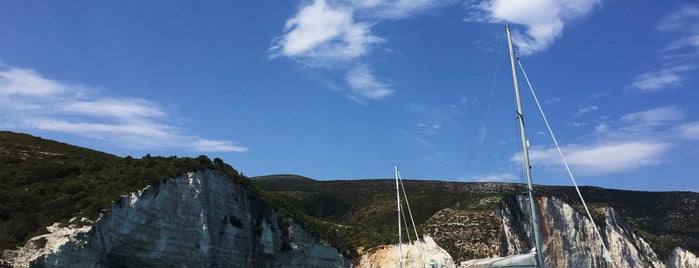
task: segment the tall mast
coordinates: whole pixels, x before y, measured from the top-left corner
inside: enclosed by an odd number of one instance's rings
[[[401,268],[403,267],[402,250],[402,240],[401,219],[401,205],[400,201],[399,180],[399,175],[398,166],[396,165],[394,166],[395,174],[396,186],[397,208],[397,212],[398,238],[399,236],[398,245],[398,251],[399,267]]]
[[[512,72],[514,87],[518,118],[520,129],[520,134],[522,145],[522,155],[527,181],[527,187],[529,198],[529,203],[531,211],[531,223],[534,236],[535,244],[537,255],[537,260],[539,267],[543,266],[542,249],[542,242],[539,230],[539,222],[535,197],[534,196],[533,186],[528,151],[528,142],[526,136],[519,88],[515,62],[515,53],[513,47],[509,24],[506,28]]]

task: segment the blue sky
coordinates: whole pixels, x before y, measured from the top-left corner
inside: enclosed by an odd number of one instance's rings
[[[631,190],[699,190],[699,75],[699,6],[693,1],[658,1],[546,0],[434,1],[430,0],[284,1],[187,1],[1,1],[0,11],[0,129],[22,132],[119,155],[207,156],[221,158],[248,176],[293,173],[321,180],[393,177],[393,165],[398,163],[405,178],[462,181],[522,182],[509,60],[507,56],[504,25],[512,25],[518,54],[579,184]],[[571,185],[520,73],[535,184]]]

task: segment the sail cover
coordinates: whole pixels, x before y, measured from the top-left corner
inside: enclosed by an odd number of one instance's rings
[[[532,267],[534,268],[537,267],[536,258],[536,253],[534,248],[531,253],[496,258],[478,259],[460,262],[460,267],[476,268],[497,267],[515,267],[519,268]]]

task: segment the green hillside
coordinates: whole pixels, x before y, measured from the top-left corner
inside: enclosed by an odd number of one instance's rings
[[[47,231],[45,227],[57,222],[67,222],[74,217],[94,219],[122,195],[171,178],[181,173],[210,168],[220,170],[261,197],[282,213],[293,218],[321,240],[336,247],[347,257],[356,257],[358,248],[367,249],[378,245],[396,243],[395,181],[390,179],[321,181],[294,175],[275,175],[247,179],[220,159],[177,157],[156,157],[148,155],[141,158],[121,157],[24,134],[0,131],[0,251],[21,245],[29,238]],[[699,194],[691,192],[647,192],[612,190],[593,187],[582,187],[582,193],[593,207],[610,205],[623,215],[637,233],[645,239],[661,257],[665,258],[674,246],[681,246],[695,253],[699,252]],[[464,242],[485,241],[493,238],[500,223],[491,221],[493,210],[505,203],[514,202],[512,196],[524,193],[524,185],[501,183],[475,183],[405,180],[404,185],[415,221],[422,233],[442,232],[444,241],[450,241],[446,224],[465,217],[479,226],[480,233],[469,234]],[[536,190],[540,195],[557,197],[583,211],[572,187],[537,186]],[[456,259],[473,257],[477,253],[461,250],[448,243],[443,245]],[[429,218],[444,209],[451,212],[437,217]],[[406,232],[403,237],[415,239],[414,235]]]
[[[307,214],[343,226],[341,239],[347,239],[349,244],[365,247],[398,242],[396,232],[395,181],[390,179],[326,181],[319,181],[291,175],[252,177],[252,182],[271,193],[281,196]],[[477,257],[476,253],[459,250],[451,243],[452,239],[464,239],[469,242],[493,240],[494,232],[499,232],[499,222],[492,222],[492,211],[504,202],[514,202],[512,196],[524,193],[524,185],[503,183],[474,183],[404,180],[404,185],[418,229],[431,233],[437,230],[442,233],[449,229],[448,222],[454,222],[456,218],[467,218],[478,226],[479,233],[470,234],[465,238],[444,236],[442,246],[457,259]],[[594,187],[581,187],[583,195],[592,207],[612,206],[629,222],[634,230],[649,243],[662,259],[666,258],[674,247],[681,246],[693,252],[699,252],[699,209],[697,205],[699,194],[691,192],[648,192],[613,190]],[[537,186],[535,190],[539,195],[556,197],[565,201],[583,213],[583,208],[573,187]],[[437,217],[428,222],[428,218],[443,209],[449,209],[451,213]],[[594,212],[599,224],[604,224]],[[403,236],[413,235],[406,232]]]
[[[0,251],[23,244],[26,239],[45,232],[45,227],[57,222],[66,221],[75,217],[95,220],[101,211],[109,208],[112,201],[127,193],[141,189],[150,184],[156,183],[181,173],[208,168],[214,168],[227,172],[232,178],[243,179],[234,169],[219,159],[211,160],[205,156],[194,158],[162,157],[152,157],[148,154],[142,158],[121,157],[28,135],[4,131],[0,131]]]
[[[249,179],[237,172],[234,168],[217,158],[212,160],[203,155],[196,158],[182,157],[159,157],[147,155],[141,158],[121,157],[25,134],[4,131],[0,131],[0,253],[5,249],[13,249],[24,244],[27,239],[46,232],[46,227],[58,222],[66,223],[73,218],[95,220],[103,212],[111,207],[111,202],[130,192],[136,191],[184,173],[204,169],[215,169],[221,171],[262,198],[282,213],[293,218],[318,238],[334,246],[347,256],[351,257],[356,255],[354,243],[340,237],[341,233],[336,231],[337,225],[320,218],[310,216],[298,210],[285,198],[276,194],[269,194],[252,184]]]

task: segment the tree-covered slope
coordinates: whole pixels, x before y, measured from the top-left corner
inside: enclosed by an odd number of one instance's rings
[[[363,180],[321,181],[289,175],[252,178],[252,182],[267,191],[282,197],[307,214],[344,226],[342,239],[348,239],[346,243],[358,246],[367,247],[397,242],[396,232],[395,181],[388,179]],[[636,232],[648,242],[663,260],[674,247],[681,246],[693,252],[699,252],[699,209],[697,205],[699,194],[691,192],[649,192],[614,190],[595,187],[582,187],[581,192],[590,206],[597,208],[608,205],[619,211]],[[418,229],[448,228],[447,223],[425,222],[433,215],[442,209],[463,214],[463,218],[475,219],[483,232],[478,234],[470,234],[469,240],[486,241],[492,230],[498,230],[500,223],[488,221],[489,217],[484,217],[515,195],[524,193],[524,186],[519,184],[495,183],[474,183],[404,180],[404,185]],[[536,186],[537,195],[557,197],[570,204],[580,212],[585,213],[573,187]],[[455,257],[470,257],[468,252],[457,252],[448,245],[443,245]],[[602,217],[594,212],[592,217]]]
[[[162,157],[152,157],[148,155],[142,158],[121,157],[24,134],[0,131],[0,252],[6,248],[14,248],[33,236],[45,232],[45,227],[57,222],[66,221],[75,217],[95,220],[100,212],[110,207],[111,202],[126,193],[141,189],[146,186],[174,176],[180,173],[209,168],[220,169],[236,179],[243,180],[241,176],[231,167],[219,159],[211,160],[205,156],[194,158]]]
[[[362,180],[320,181],[293,175],[276,175],[247,179],[230,166],[219,159],[210,160],[207,156],[192,158],[145,156],[141,158],[121,157],[28,135],[4,131],[0,131],[0,251],[23,244],[26,239],[46,231],[45,227],[57,222],[67,222],[70,218],[85,217],[93,220],[115,200],[125,193],[136,191],[181,173],[210,168],[221,170],[272,205],[280,212],[295,219],[318,238],[336,247],[348,257],[356,257],[357,249],[395,243],[397,239],[395,233],[395,181],[390,179]],[[582,191],[588,202],[597,207],[607,205],[614,207],[663,259],[674,246],[681,246],[693,252],[699,252],[699,215],[697,205],[699,194],[691,192],[645,192],[613,190],[583,186]],[[524,193],[523,185],[500,183],[474,183],[404,180],[404,187],[410,202],[411,211],[419,229],[441,228],[437,217],[427,222],[438,211],[457,211],[456,215],[485,220],[477,223],[490,230],[486,225],[496,224],[481,216],[488,214],[515,195]],[[582,210],[574,190],[569,187],[538,186],[536,190],[539,195],[554,196]],[[473,234],[473,239],[480,239],[478,234]]]

